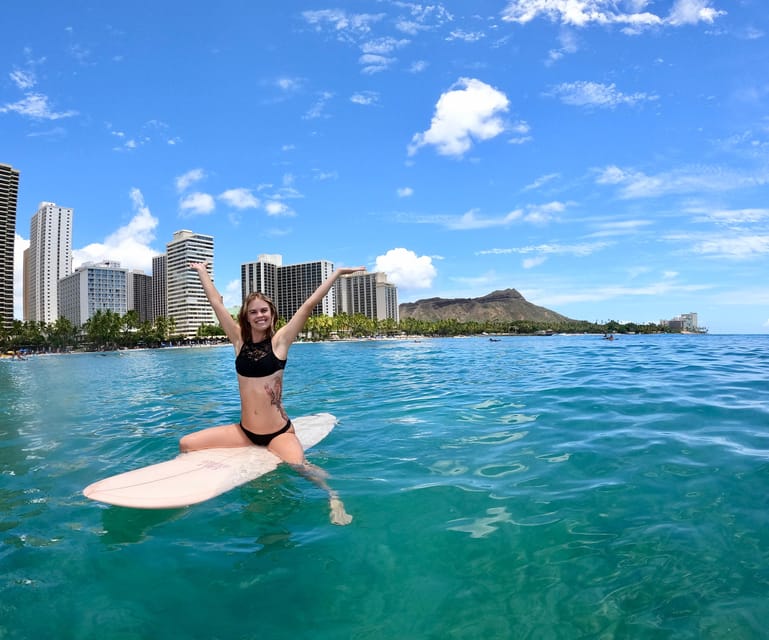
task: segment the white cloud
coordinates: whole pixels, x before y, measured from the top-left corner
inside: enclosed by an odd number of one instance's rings
[[[689,24],[710,23],[727,12],[712,8],[713,0],[676,0],[668,16],[663,16],[644,10],[648,2],[642,0],[622,3],[615,0],[510,0],[501,15],[503,21],[525,24],[541,16],[553,22],[578,27],[585,27],[590,24],[623,26],[626,33],[633,34],[647,28],[666,26],[676,27]]]
[[[14,103],[9,103],[0,107],[0,113],[16,112],[20,115],[36,119],[47,120],[56,120],[71,117],[77,115],[77,111],[72,110],[60,112],[53,111],[49,104],[47,96],[36,93],[28,93],[25,98]]]
[[[180,200],[179,207],[182,214],[197,215],[206,215],[212,213],[215,209],[215,200],[210,194],[199,192],[193,192]]]
[[[481,229],[508,226],[517,220],[537,224],[549,223],[555,216],[566,209],[566,204],[558,201],[554,201],[545,204],[527,205],[523,208],[513,210],[503,216],[495,217],[484,217],[479,215],[478,209],[472,209],[459,217],[439,220],[448,228],[454,230],[460,230]]]
[[[274,200],[265,203],[264,208],[269,216],[282,216],[289,217],[297,215],[291,208],[281,201]]]
[[[482,216],[478,208],[474,208],[459,216],[445,215],[423,215],[425,216],[402,214],[398,215],[399,221],[414,224],[435,224],[443,226],[451,230],[461,230],[482,229],[508,226],[517,221],[539,224],[550,222],[566,209],[571,203],[567,202],[553,201],[545,204],[530,204],[520,207],[500,216]]]
[[[629,179],[630,175],[625,170],[621,169],[615,165],[610,165],[601,170],[596,180],[597,184],[619,184]]]
[[[414,192],[412,188],[410,187],[401,187],[403,188],[398,188],[396,192],[398,196],[399,197],[403,198],[412,196]]]
[[[531,245],[522,247],[500,249],[500,248],[478,251],[475,255],[497,255],[520,254],[561,255],[571,255],[577,257],[586,257],[609,246],[612,243],[604,242],[594,242],[592,243],[582,243],[570,245],[564,245],[556,243],[550,244]]]
[[[128,223],[111,234],[101,243],[93,243],[81,249],[73,249],[73,264],[75,268],[86,262],[97,262],[107,260],[120,262],[121,266],[131,269],[139,269],[148,274],[151,274],[152,257],[159,253],[151,248],[150,244],[155,238],[155,230],[158,224],[158,219],[154,217],[144,201],[142,193],[139,189],[133,188],[130,193],[134,214]]]
[[[399,2],[394,4],[399,8],[408,11],[408,17],[402,17],[397,20],[395,25],[398,30],[409,35],[416,35],[422,31],[434,30],[444,24],[453,20],[453,16],[442,4],[423,4],[412,2]]]
[[[36,82],[35,73],[29,71],[16,70],[10,73],[10,78],[19,89],[25,90],[30,89],[35,86]]]
[[[408,44],[410,40],[401,39],[397,39],[389,37],[383,37],[365,42],[361,45],[361,49],[365,54],[382,55],[388,55],[400,48]]]
[[[398,20],[395,24],[396,29],[411,36],[417,36],[421,31],[425,31],[430,28],[412,20],[403,20]]]
[[[313,178],[318,181],[336,180],[339,176],[337,171],[333,170],[327,170],[313,169]]]
[[[350,13],[342,9],[302,11],[303,18],[318,31],[328,33],[340,41],[358,46],[362,52],[358,62],[362,65],[362,73],[367,74],[377,73],[388,69],[396,60],[393,54],[396,50],[409,44],[409,39],[398,39],[391,36],[372,37],[372,27],[384,18],[386,14],[362,14]],[[419,20],[401,20],[396,20],[396,29],[414,35],[422,28]]]
[[[556,215],[565,211],[566,207],[564,203],[557,201],[551,202],[539,205],[528,205],[523,220],[527,222],[542,224],[551,221]]]
[[[548,54],[548,58],[545,64],[550,65],[556,62],[568,54],[575,54],[578,50],[578,42],[577,38],[572,30],[564,29],[559,35],[560,48],[550,50]]]
[[[585,81],[578,81],[569,83],[563,83],[553,88],[547,95],[559,97],[565,104],[582,107],[614,108],[621,105],[627,105],[631,106],[641,102],[658,100],[656,95],[639,92],[631,94],[625,94],[617,90],[615,83],[607,84]]]
[[[473,43],[485,38],[485,33],[478,31],[469,32],[461,29],[457,29],[450,32],[450,33],[446,38],[447,41],[452,41],[457,40],[469,43]]]
[[[375,271],[385,272],[389,281],[399,287],[406,289],[425,289],[430,287],[438,272],[432,263],[432,258],[428,256],[418,256],[413,251],[402,248],[395,248],[376,258]]]
[[[656,25],[661,23],[661,19],[653,14],[636,12],[632,13],[624,13],[618,8],[616,0],[511,0],[502,12],[503,21],[525,24],[535,19],[541,15],[554,22],[581,27],[593,22],[600,24],[615,24]]]
[[[769,221],[769,208],[748,208],[746,209],[724,210],[717,210],[708,213],[707,218],[715,222],[727,224],[746,224],[762,222],[766,220]]]
[[[647,220],[625,220],[621,221],[610,221],[597,223],[596,226],[598,230],[590,234],[589,237],[609,237],[627,235],[634,235],[643,227],[651,225],[653,221]]]
[[[515,210],[501,217],[493,218],[486,218],[479,216],[477,209],[472,209],[461,216],[450,221],[445,225],[450,229],[457,230],[481,229],[508,225],[520,218],[522,214],[521,210]]]
[[[293,92],[298,90],[303,86],[303,81],[299,78],[281,77],[276,79],[275,83],[277,87],[286,92]]]
[[[474,140],[482,141],[494,138],[505,130],[505,125],[500,115],[508,110],[509,101],[505,94],[480,80],[468,78],[461,78],[448,91],[441,95],[436,105],[430,128],[425,132],[415,134],[408,148],[409,155],[414,155],[422,146],[433,145],[440,155],[461,156],[470,149]]]
[[[359,57],[359,62],[363,67],[361,72],[368,75],[387,70],[396,59],[378,54],[364,54]]]
[[[561,176],[557,173],[552,173],[541,176],[523,188],[524,191],[536,190],[555,179]]]
[[[198,168],[189,171],[175,179],[176,188],[179,193],[183,192],[193,184],[201,180],[206,177],[206,175],[203,169]]]
[[[303,117],[305,119],[317,119],[325,116],[325,109],[327,104],[334,94],[326,91],[320,93],[315,103],[310,108]]]
[[[371,30],[371,25],[381,20],[385,14],[361,14],[349,13],[341,9],[303,10],[302,15],[306,22],[320,31],[326,28],[340,40],[347,41],[368,34]]]
[[[692,250],[695,253],[716,258],[724,258],[741,260],[761,256],[769,255],[769,235],[742,235],[744,236],[726,237],[715,236],[696,243]]]
[[[507,141],[512,144],[522,144],[532,140],[532,136],[528,135],[530,131],[530,126],[524,121],[520,121],[520,122],[510,125],[509,128],[512,133],[517,135],[515,135]]]
[[[106,127],[110,134],[122,141],[122,144],[112,148],[116,151],[132,151],[140,147],[159,141],[171,145],[177,144],[182,140],[178,137],[170,136],[168,132],[169,128],[164,122],[154,119],[144,123],[139,134],[129,136],[125,131],[114,129],[111,123],[106,123]]]
[[[237,188],[235,189],[230,189],[225,191],[218,196],[218,199],[223,201],[228,205],[237,209],[259,208],[260,203],[259,199],[248,189],[244,188]]]
[[[611,165],[597,171],[596,184],[616,185],[620,187],[619,197],[627,199],[653,197],[672,194],[695,193],[725,191],[766,185],[769,181],[769,172],[764,170],[754,174],[745,174],[715,166],[690,166],[678,168],[665,173],[650,175],[631,169],[624,169]]]
[[[708,23],[712,23],[718,17],[726,14],[726,12],[715,9],[711,7],[711,0],[676,0],[667,20],[668,23],[674,26],[697,24],[701,22]]]
[[[368,106],[377,103],[379,98],[379,93],[372,91],[362,91],[356,93],[352,95],[350,99],[353,103],[365,106]]]

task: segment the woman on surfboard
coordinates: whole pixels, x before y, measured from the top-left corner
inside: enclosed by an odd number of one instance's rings
[[[277,312],[272,300],[260,293],[251,293],[242,305],[236,323],[227,309],[209,274],[205,263],[191,263],[190,267],[197,272],[206,295],[222,328],[234,347],[241,405],[241,423],[213,427],[184,436],[180,441],[181,452],[223,447],[263,446],[328,492],[331,522],[345,526],[352,520],[338,496],[326,483],[327,473],[306,461],[303,449],[282,404],[283,373],[289,350],[316,305],[320,303],[340,276],[364,270],[364,267],[339,268],[313,292],[284,326],[276,331]]]

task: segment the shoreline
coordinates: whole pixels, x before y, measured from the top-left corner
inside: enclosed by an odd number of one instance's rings
[[[440,339],[463,339],[474,338],[497,342],[504,338],[517,338],[534,337],[541,338],[564,337],[592,337],[606,339],[603,333],[556,333],[540,334],[500,333],[490,334],[483,334],[442,336],[424,335],[417,334],[402,336],[385,336],[350,338],[338,338],[319,340],[296,340],[295,345],[364,342],[417,342]],[[174,344],[157,347],[124,347],[106,350],[93,350],[73,349],[66,351],[53,351],[31,352],[24,353],[21,358],[0,354],[0,361],[21,362],[28,360],[33,357],[96,354],[104,355],[113,354],[120,354],[125,352],[200,349],[231,347],[231,343],[227,341],[189,344]],[[640,336],[685,336],[689,337],[720,336],[748,336],[767,337],[769,334],[756,333],[752,334],[724,334],[682,332],[678,333],[630,334],[614,334],[614,340],[606,341],[616,341],[621,338],[628,339]]]

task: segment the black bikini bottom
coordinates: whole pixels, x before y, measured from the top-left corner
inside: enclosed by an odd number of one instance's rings
[[[292,425],[291,421],[289,419],[284,427],[277,431],[269,434],[258,434],[250,431],[243,427],[242,423],[239,423],[240,428],[252,443],[259,446],[267,447],[274,438],[284,433],[288,432]]]

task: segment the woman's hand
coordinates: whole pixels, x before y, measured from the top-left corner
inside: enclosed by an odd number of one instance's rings
[[[364,271],[366,269],[363,265],[358,267],[341,267],[336,270],[337,275],[341,276],[346,275],[357,272]]]
[[[207,263],[205,262],[191,262],[189,266],[190,266],[191,269],[196,270],[199,274],[203,271],[207,271]]]

